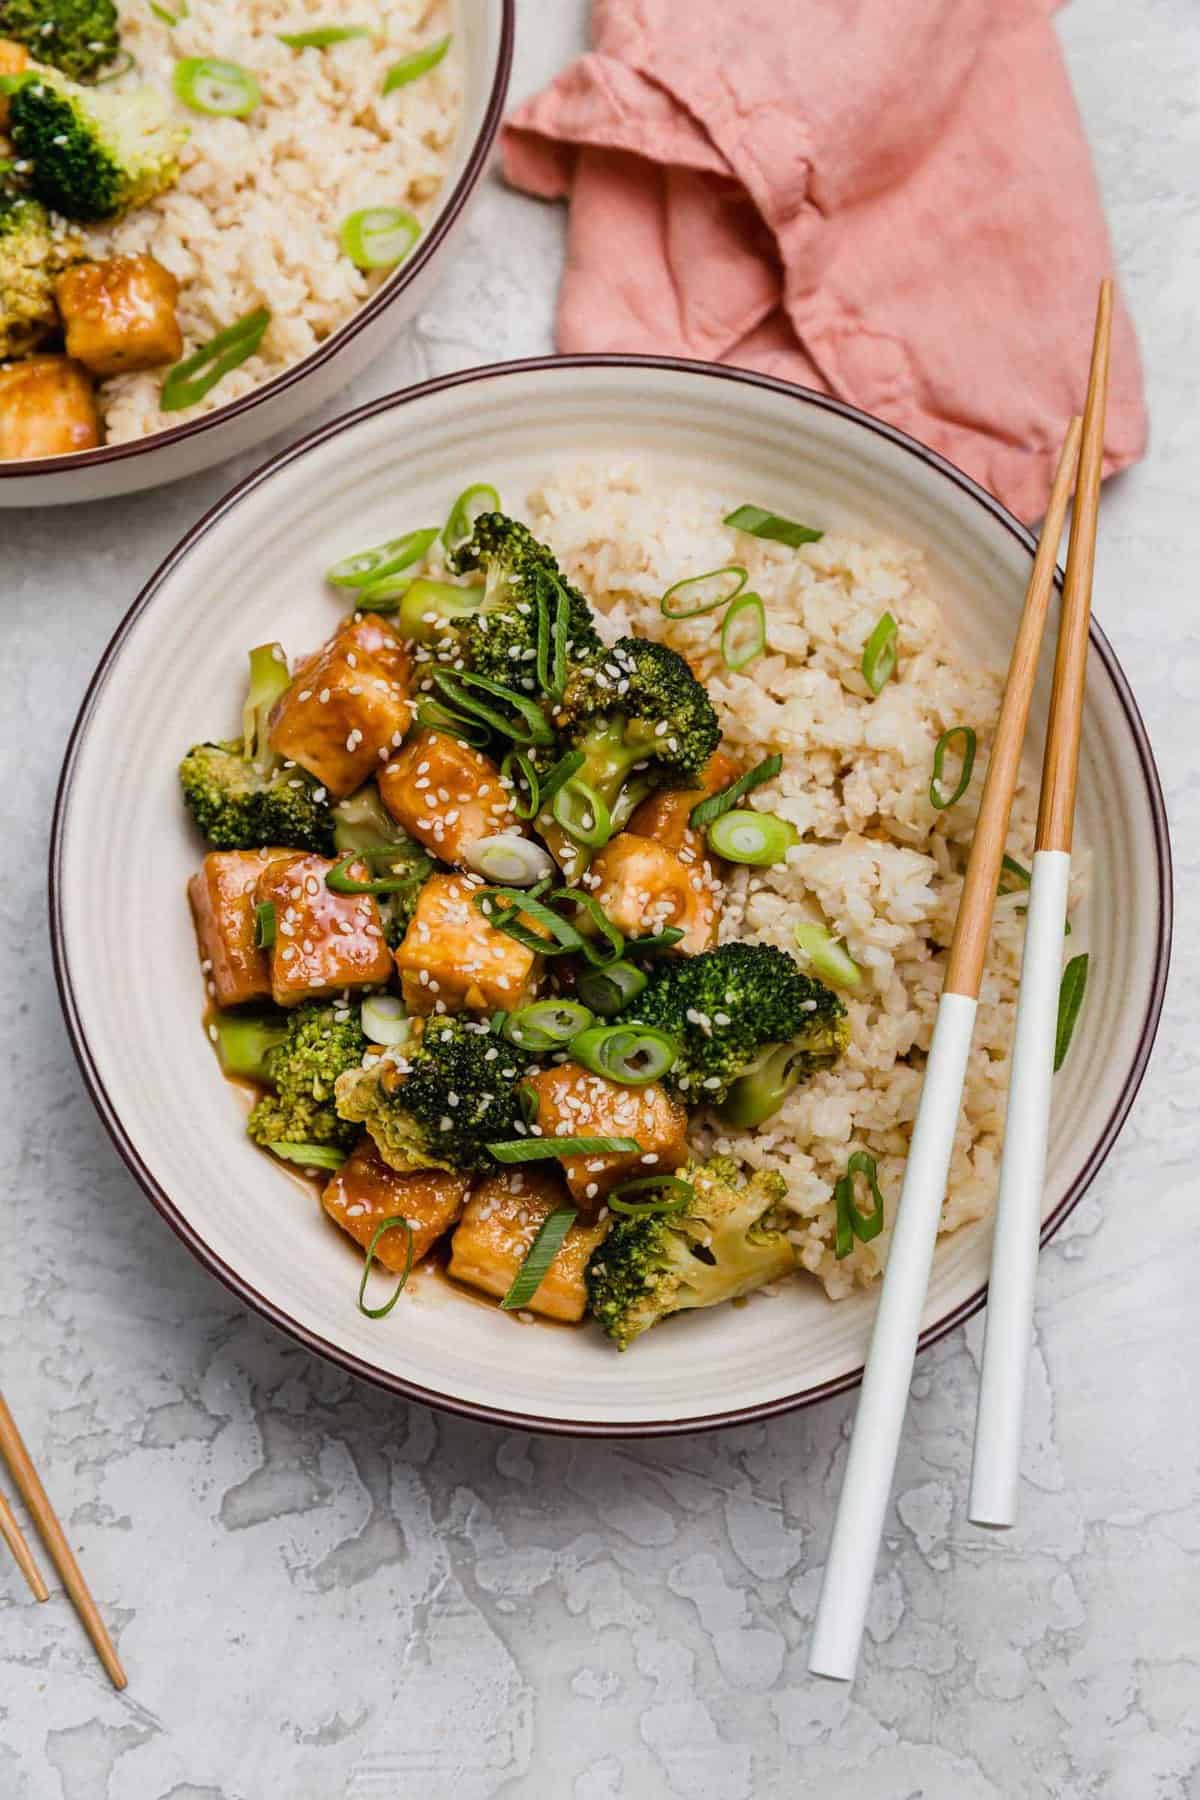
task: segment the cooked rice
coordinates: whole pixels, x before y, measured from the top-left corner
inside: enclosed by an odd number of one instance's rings
[[[787,1177],[800,1260],[836,1299],[878,1278],[884,1264],[1002,685],[999,673],[968,658],[952,643],[925,580],[921,556],[905,546],[830,535],[798,551],[731,531],[721,517],[746,496],[654,482],[645,466],[633,464],[568,471],[530,496],[528,521],[617,629],[666,639],[688,657],[713,696],[727,742],[751,764],[776,747],[785,755],[782,775],[747,803],[789,818],[804,838],[781,868],[735,870],[727,886],[720,937],[761,941],[794,951],[793,927],[802,916],[827,924],[842,937],[870,983],[866,998],[847,997],[853,1040],[840,1066],[797,1089],[766,1128],[739,1134],[697,1117],[692,1136],[700,1153],[731,1153],[749,1167],[775,1166]],[[987,1213],[995,1191],[1023,932],[1021,893],[999,897],[941,1230],[949,1232]],[[671,582],[734,561],[743,564],[766,609],[769,649],[742,675],[724,668],[713,614],[685,624],[664,621],[658,599]],[[873,1154],[888,1205],[886,1230],[839,1262],[834,1255],[834,1184],[858,1147]],[[943,730],[966,722],[977,728],[979,748],[970,789],[954,808],[937,812],[927,798],[934,747]],[[873,700],[860,672],[864,642],[885,609],[899,624],[899,667],[894,677]],[[1009,852],[1029,865],[1036,817],[1036,779],[1026,771],[1013,807]],[[1080,899],[1084,880],[1078,858],[1071,900]]]
[[[140,65],[120,86],[153,86],[190,131],[177,186],[116,223],[87,233],[90,255],[150,252],[180,280],[179,316],[186,354],[250,311],[266,305],[273,316],[261,349],[191,409],[163,415],[158,405],[163,369],[120,375],[100,383],[98,394],[108,443],[125,442],[214,410],[284,371],[319,345],[386,279],[387,271],[363,274],[341,252],[337,229],[348,213],[373,205],[404,206],[428,225],[443,181],[460,111],[460,62],[454,45],[437,68],[384,98],[382,77],[393,62],[451,30],[449,0],[398,0],[364,10],[380,36],[298,51],[279,43],[276,33],[326,26],[341,10],[319,0],[206,0],[171,30],[143,0],[119,5],[123,45]],[[264,101],[247,120],[208,117],[177,102],[170,81],[177,60],[192,55],[231,60],[254,72]]]

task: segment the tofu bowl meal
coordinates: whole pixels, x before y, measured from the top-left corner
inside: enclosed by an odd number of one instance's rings
[[[25,505],[94,498],[167,482],[248,448],[337,392],[421,303],[485,164],[502,113],[512,49],[512,0],[400,0],[356,8],[289,0],[0,0],[0,504]]]
[[[70,1032],[94,1098],[128,1163],[174,1229],[238,1294],[311,1347],[396,1391],[490,1419],[577,1433],[674,1431],[762,1416],[845,1388],[858,1378],[883,1269],[1031,540],[997,503],[932,454],[848,407],[762,378],[651,359],[579,358],[471,372],[388,398],[318,432],[249,479],[187,537],[138,599],[110,646],[85,703],[64,766],[51,852],[54,952]],[[1115,1138],[1145,1067],[1161,1002],[1170,930],[1169,856],[1158,777],[1131,694],[1099,629],[1093,635],[1045,1220],[1049,1233],[1084,1191]],[[925,1325],[936,1337],[982,1303],[1037,797],[1033,756],[1015,805]],[[206,620],[180,657],[179,620]]]

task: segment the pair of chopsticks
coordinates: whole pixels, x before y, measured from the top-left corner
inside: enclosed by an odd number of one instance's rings
[[[969,1516],[975,1523],[1004,1526],[1013,1523],[1036,1272],[1089,628],[1108,380],[1113,283],[1101,284],[1084,418],[1072,420],[1063,445],[1012,656],[941,995],[820,1597],[809,1661],[810,1672],[847,1681],[854,1675],[894,1471],[961,1102],[993,910],[1067,503],[1078,470],[1044,759],[994,1240]]]
[[[109,1635],[4,1398],[0,1394],[0,1450],[16,1488],[37,1527],[49,1555],[109,1677],[117,1689],[124,1689],[127,1679]],[[0,1534],[7,1543],[32,1592],[39,1601],[48,1600],[48,1590],[8,1500],[0,1492]]]

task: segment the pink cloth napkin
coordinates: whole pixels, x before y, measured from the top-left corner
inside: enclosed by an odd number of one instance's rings
[[[560,350],[650,352],[721,361],[769,373],[844,398],[902,428],[967,470],[1026,520],[1041,516],[1068,416],[1082,406],[1097,289],[1113,258],[1090,159],[1049,14],[1051,0],[594,0],[593,49],[509,120],[503,141],[507,176],[517,186],[547,198],[570,197],[569,256],[557,315]],[[1105,466],[1110,473],[1143,453],[1147,431],[1136,340],[1125,307],[1117,303]]]

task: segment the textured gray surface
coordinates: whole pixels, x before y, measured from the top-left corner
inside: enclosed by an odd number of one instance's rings
[[[60,746],[95,659],[138,584],[240,468],[115,506],[18,519],[0,514],[6,654],[0,667],[4,758],[3,1012],[13,1103],[6,1111],[8,1195],[0,1292],[0,1374],[129,1665],[129,1694],[111,1694],[60,1594],[38,1609],[0,1563],[0,1795],[5,1800],[286,1800],[681,1795],[697,1800],[818,1792],[832,1800],[1197,1800],[1200,1795],[1200,1442],[1196,1128],[1200,742],[1200,642],[1192,600],[1200,551],[1200,370],[1197,358],[1200,19],[1191,0],[1078,0],[1060,17],[1147,360],[1155,443],[1148,461],[1108,490],[1097,606],[1135,685],[1164,765],[1176,836],[1182,925],[1167,1019],[1147,1086],[1105,1175],[1044,1259],[1021,1527],[1006,1538],[977,1534],[963,1516],[980,1335],[977,1322],[921,1362],[860,1680],[853,1694],[806,1678],[805,1647],[853,1401],[735,1433],[633,1448],[536,1441],[437,1417],[354,1385],[250,1317],[196,1266],[124,1174],[84,1094],[64,1039],[50,973],[41,872]],[[462,256],[411,337],[346,398],[347,403],[435,372],[549,348],[562,219],[492,183]],[[584,0],[523,0],[516,93],[533,89],[582,40]]]

